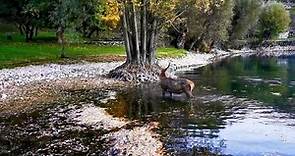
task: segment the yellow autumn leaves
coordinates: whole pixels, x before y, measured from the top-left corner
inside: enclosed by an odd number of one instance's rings
[[[121,9],[122,7],[127,6],[123,4],[129,3],[133,3],[138,8],[142,6],[142,4],[140,0],[105,0],[105,8],[104,13],[101,17],[101,18],[106,25],[111,29],[115,29],[116,28],[120,25]],[[167,21],[171,20],[176,16],[176,12],[177,6],[183,4],[183,0],[148,0],[148,6],[147,8],[150,13],[150,15],[163,19]],[[192,3],[189,4],[194,4],[195,8],[205,13],[209,12],[213,6],[220,6],[223,4],[224,0],[190,0]]]
[[[107,28],[113,29],[117,28],[120,22],[120,17],[121,13],[120,9],[120,5],[117,0],[107,0],[106,3],[105,7],[105,11],[101,18],[104,23],[109,27]]]
[[[209,13],[212,9],[214,7],[220,7],[222,4],[223,6],[224,0],[193,0],[194,2],[194,4],[195,8],[204,13]]]

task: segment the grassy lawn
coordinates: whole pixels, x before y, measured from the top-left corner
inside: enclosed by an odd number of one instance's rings
[[[0,68],[19,66],[31,64],[39,64],[51,62],[56,63],[64,61],[59,58],[59,55],[61,47],[53,41],[55,33],[50,32],[40,32],[38,37],[31,43],[24,42],[24,37],[16,33],[12,33],[12,41],[7,41],[5,33],[0,33]],[[72,60],[79,60],[87,58],[96,57],[119,56],[125,56],[124,46],[102,46],[82,44],[67,44],[65,51],[67,56]],[[185,51],[173,48],[158,48],[157,53],[157,57],[161,58],[164,57],[179,57],[185,55]],[[68,36],[68,38],[72,36]]]

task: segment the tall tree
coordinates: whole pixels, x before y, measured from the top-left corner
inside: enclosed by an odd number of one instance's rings
[[[232,23],[232,27],[230,33],[230,40],[234,42],[237,40],[244,39],[251,29],[251,28],[255,27],[258,21],[261,11],[263,7],[263,1],[261,0],[236,0],[235,2],[234,15]]]
[[[121,1],[111,0],[107,0],[107,6],[112,6],[106,8],[111,11],[106,11],[106,14],[104,18],[107,23],[116,23],[113,21],[118,21],[120,18],[122,22],[122,27],[125,44],[126,53],[127,57],[125,64],[110,73],[111,76],[116,77],[121,75],[125,75],[126,71],[121,69],[128,68],[131,66],[137,66],[141,70],[142,68],[154,66],[156,63],[156,51],[158,34],[167,24],[171,24],[185,12],[188,11],[188,4],[180,0],[125,0]],[[216,0],[194,0],[190,0],[195,2],[193,6],[197,9],[203,10],[205,12],[209,11],[208,5],[214,5],[218,6],[220,4],[215,2]],[[223,0],[217,0],[221,4]],[[113,5],[118,8],[119,9],[114,9]],[[131,79],[135,79],[133,75]]]
[[[192,7],[189,7],[189,11],[186,16],[188,17],[187,23],[188,29],[188,36],[189,40],[187,41],[186,48],[190,50],[194,47],[198,47],[199,50],[205,52],[209,52],[214,44],[226,41],[228,38],[228,30],[230,26],[233,15],[234,0],[210,0],[208,4],[200,8],[198,7],[194,7],[195,5],[200,6],[201,1],[190,1]]]
[[[124,36],[127,58],[126,62],[128,63],[140,65],[149,64],[155,64],[156,42],[158,33],[161,28],[168,21],[173,20],[173,16],[175,15],[175,8],[177,1],[175,0],[164,0],[160,1],[154,0],[142,0],[138,1],[132,0],[119,1],[109,0],[107,5],[109,10],[104,18],[107,23],[115,23],[121,19],[122,23],[123,36]]]
[[[0,4],[1,11],[0,12],[0,16],[6,20],[6,21],[11,22],[16,24],[19,30],[22,35],[25,35],[25,40],[27,41],[31,41],[37,34],[38,26],[39,28],[42,24],[43,17],[42,15],[47,11],[43,10],[45,9],[42,5],[44,0],[2,0]]]
[[[187,11],[188,5],[192,4],[192,3],[185,3],[179,0],[164,0],[160,1],[156,0],[139,0],[141,1],[129,0],[122,1],[108,0],[108,6],[116,6],[114,3],[117,3],[117,5],[120,9],[117,13],[121,13],[122,23],[122,27],[123,29],[128,63],[139,64],[154,64],[155,60],[156,40],[159,32],[166,24],[170,24],[175,21],[175,19],[179,17],[186,11]],[[215,6],[217,7],[223,3],[223,0],[191,0],[195,9],[199,11],[206,12],[210,12],[210,7]],[[112,15],[107,14],[111,21],[117,20],[119,18],[116,18]],[[117,11],[115,11],[109,11],[113,13]],[[113,10],[113,7],[109,8]]]
[[[62,58],[65,57],[65,50],[64,52],[65,47],[65,43],[66,41],[64,36],[65,30],[66,28],[71,27],[72,27],[75,22],[77,19],[79,13],[79,9],[80,1],[78,0],[57,0],[49,2],[51,6],[52,10],[51,10],[49,18],[53,25],[56,29],[56,34],[58,41],[60,44],[62,48],[61,49],[61,53],[60,55]]]
[[[282,3],[272,2],[268,2],[264,8],[260,16],[259,23],[259,30],[261,39],[270,39],[278,37],[279,33],[281,33],[288,30],[291,20],[289,12],[285,9],[283,4]]]

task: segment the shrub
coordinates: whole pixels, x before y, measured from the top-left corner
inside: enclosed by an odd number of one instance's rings
[[[275,2],[269,2],[271,3],[267,3],[263,9],[259,20],[259,35],[261,39],[272,39],[278,37],[279,33],[281,33],[287,31],[289,27],[289,25],[291,21],[289,13],[284,7],[283,4]]]

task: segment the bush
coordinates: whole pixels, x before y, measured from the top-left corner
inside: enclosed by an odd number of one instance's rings
[[[263,9],[259,20],[259,37],[262,39],[272,39],[278,37],[280,32],[281,33],[287,31],[289,27],[289,25],[291,21],[289,13],[284,7],[283,4],[275,2],[269,2],[271,3],[267,3]]]
[[[254,28],[257,24],[262,8],[262,0],[236,0],[235,2],[234,15],[232,23],[232,26],[230,40],[233,41],[241,40],[248,36],[251,31],[250,30]]]

